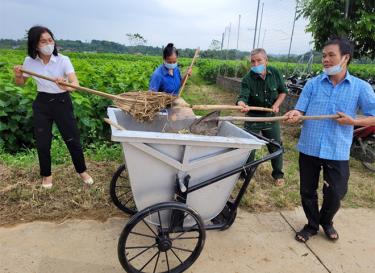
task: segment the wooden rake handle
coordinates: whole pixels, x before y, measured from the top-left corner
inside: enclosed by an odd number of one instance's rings
[[[181,86],[178,92],[178,97],[180,97],[182,92],[184,88],[188,78],[189,78],[189,75],[187,74],[183,81]],[[198,47],[195,52],[194,56],[191,63],[189,67],[189,69],[193,67],[195,61],[198,56],[200,49],[199,47]]]
[[[239,110],[243,109],[243,107],[235,105],[190,105],[190,107],[194,110]],[[259,107],[253,106],[251,106],[248,108],[252,111],[259,111],[268,112],[272,112],[274,111],[270,108]]]
[[[230,121],[240,121],[259,122],[273,122],[287,120],[287,117],[283,116],[271,117],[241,117],[231,116],[228,116],[224,117],[220,117],[212,119],[207,119],[207,121],[211,120]],[[302,121],[307,120],[317,120],[332,119],[336,119],[340,118],[340,115],[336,114],[334,115],[330,115],[310,116],[302,116],[298,119]]]
[[[59,82],[60,85],[62,85],[70,87],[80,91],[82,91],[100,96],[113,100],[123,100],[125,99],[119,96],[110,94],[92,89],[79,86],[64,82]],[[46,80],[57,83],[56,82],[56,79],[51,77],[46,76],[30,71],[22,69],[20,69],[21,72]]]

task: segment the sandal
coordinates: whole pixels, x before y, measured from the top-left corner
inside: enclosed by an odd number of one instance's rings
[[[94,182],[93,178],[89,175],[87,173],[88,177],[85,179],[84,180],[81,176],[81,174],[78,174],[78,175],[82,180],[85,184],[92,185]]]
[[[47,183],[49,184],[43,183],[42,184],[42,188],[47,189],[51,189],[53,185],[52,183]]]
[[[274,185],[278,187],[280,187],[284,185],[285,184],[285,180],[283,178],[279,178],[274,180]]]
[[[316,235],[317,233],[317,231],[312,229],[307,225],[305,225],[300,231],[296,233],[295,238],[298,242],[300,242],[304,243],[308,241],[310,237]]]
[[[325,234],[329,240],[333,241],[337,241],[339,239],[339,235],[335,229],[334,229],[333,225],[329,225],[327,226],[322,226]]]
[[[47,183],[45,183],[45,178],[42,179],[42,185],[41,183],[42,188],[47,189],[51,189],[53,185],[53,184],[51,179],[51,182]]]

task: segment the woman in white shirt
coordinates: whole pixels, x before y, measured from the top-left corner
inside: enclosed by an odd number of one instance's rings
[[[34,132],[40,167],[40,175],[43,177],[41,185],[45,188],[52,188],[51,157],[50,152],[52,137],[52,124],[55,122],[70,152],[75,169],[84,182],[88,184],[92,184],[93,180],[87,172],[77,124],[74,116],[72,103],[69,92],[74,89],[58,84],[62,81],[67,81],[72,84],[77,85],[79,84],[69,57],[58,54],[53,34],[48,28],[40,26],[34,26],[28,32],[28,57],[25,58],[23,65],[14,67],[15,79],[17,85],[24,85],[26,80],[30,75],[20,72],[21,68],[51,77],[56,78],[56,83],[34,77],[36,81],[38,94],[33,104],[33,114]]]

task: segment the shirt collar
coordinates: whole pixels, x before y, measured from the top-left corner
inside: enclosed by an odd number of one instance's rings
[[[345,79],[346,80],[350,83],[352,83],[352,77],[348,70],[347,70],[346,74]]]
[[[345,77],[343,81],[349,81],[347,82],[352,83],[352,77],[348,70],[347,71]],[[331,80],[330,80],[328,75],[325,73],[323,73],[322,76],[321,81],[326,80],[331,83]]]
[[[52,53],[50,60],[51,62],[56,63],[57,61],[57,56],[56,56],[53,54]],[[36,60],[37,60],[43,64],[44,64],[42,59],[40,58],[38,54],[37,53]]]
[[[166,65],[162,64],[162,71],[163,75],[167,75],[168,73],[168,69],[164,66]]]

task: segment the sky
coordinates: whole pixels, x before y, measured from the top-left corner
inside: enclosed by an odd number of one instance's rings
[[[195,48],[208,49],[213,39],[221,41],[225,32],[224,48],[236,49],[238,40],[238,49],[248,51],[253,48],[254,32],[258,0],[91,0],[66,0],[62,1],[40,0],[0,0],[0,38],[19,39],[24,37],[26,30],[35,25],[44,25],[51,29],[57,39],[63,39],[87,41],[95,40],[107,40],[129,45],[126,33],[140,33],[147,41],[147,45],[154,46],[163,46],[172,41],[179,48]],[[268,53],[275,54],[287,54],[291,35],[295,8],[295,0],[260,0],[259,19],[263,2],[264,6],[260,38],[255,44],[265,48]],[[296,20],[291,53],[300,54],[312,49],[312,39],[310,34],[305,32],[307,21],[303,19]],[[239,15],[241,15],[240,28],[238,32]],[[229,25],[231,30],[229,34]]]

